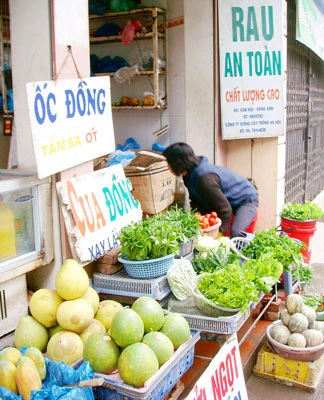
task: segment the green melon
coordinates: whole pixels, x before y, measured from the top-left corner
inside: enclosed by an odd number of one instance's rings
[[[137,388],[143,387],[145,382],[150,378],[157,372],[159,368],[159,364],[158,359],[152,349],[144,343],[140,342],[141,343],[135,343],[130,345],[123,350],[119,358],[118,363],[118,369],[120,376],[124,382]]]
[[[285,302],[285,306],[290,314],[293,314],[301,311],[303,307],[304,303],[302,296],[298,294],[294,293],[287,296]]]
[[[288,343],[288,339],[291,333],[287,326],[286,326],[282,324],[275,324],[273,325],[272,325],[269,332],[271,337],[276,341],[279,343],[286,345]]]
[[[188,341],[190,337],[190,328],[188,323],[186,319],[181,315],[177,313],[169,313],[164,318],[164,322],[160,330],[160,332],[164,333],[172,342],[175,350],[181,345]]]
[[[323,342],[323,335],[321,331],[314,329],[308,329],[302,332],[302,333],[306,340],[306,346],[308,347],[312,347],[321,345]]]
[[[315,322],[316,318],[316,312],[312,307],[305,305],[304,305],[301,311],[302,314],[305,315],[309,322],[309,324],[313,324]]]
[[[92,333],[87,340],[84,346],[83,357],[84,361],[89,361],[90,365],[94,371],[99,373],[108,374],[112,372],[117,369],[118,361],[120,355],[120,351],[118,347],[112,339],[107,333],[100,333]]]
[[[162,308],[158,302],[154,299],[146,296],[142,296],[137,298],[133,304],[131,309],[138,313],[142,319],[144,324],[144,332],[147,333],[153,331],[158,331],[162,327],[164,320],[164,313]]]
[[[290,318],[289,322],[288,327],[291,333],[300,333],[307,329],[309,322],[305,315],[304,315],[301,313],[294,313]]]
[[[161,332],[149,332],[144,335],[142,342],[147,345],[153,350],[157,357],[159,362],[159,366],[161,366],[166,362],[173,356],[174,352],[174,347],[172,342],[166,335]]]
[[[306,340],[304,336],[300,333],[292,333],[289,337],[287,342],[288,346],[299,348],[305,348],[306,346]]]
[[[144,333],[144,326],[143,322],[141,318],[136,312],[129,308],[124,308],[115,314],[111,322],[110,333],[113,339],[117,345],[123,348],[137,342],[139,342],[142,340]]]
[[[289,322],[291,315],[288,311],[287,309],[283,309],[280,313],[280,319],[284,325],[288,327]]]

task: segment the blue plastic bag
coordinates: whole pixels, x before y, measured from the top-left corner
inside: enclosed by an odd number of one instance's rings
[[[123,145],[122,144],[118,144],[116,147],[116,150],[123,150],[121,151],[131,150],[140,149],[140,145],[139,144],[134,138],[130,137],[126,139]]]

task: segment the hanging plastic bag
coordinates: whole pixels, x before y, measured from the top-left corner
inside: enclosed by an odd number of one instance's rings
[[[133,20],[135,21],[128,20],[128,21],[125,27],[122,29],[121,34],[122,43],[125,45],[127,45],[134,39],[136,31],[137,32],[139,32],[144,28],[138,20]]]
[[[126,83],[124,82],[130,83],[130,81],[134,76],[138,75],[138,67],[136,64],[131,67],[123,67],[117,70],[114,75],[114,78],[116,82],[121,84]]]
[[[192,293],[195,287],[196,283],[196,273],[190,261],[182,257],[179,259],[175,259],[173,265],[169,269],[167,273],[167,279],[172,292],[176,298],[180,301],[187,299]]]

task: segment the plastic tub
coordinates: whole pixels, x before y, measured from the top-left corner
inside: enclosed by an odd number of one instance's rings
[[[318,346],[303,348],[296,348],[286,345],[281,344],[277,342],[271,337],[270,332],[272,325],[280,325],[283,323],[280,321],[276,321],[267,327],[267,337],[269,344],[274,351],[274,352],[283,357],[295,360],[302,361],[311,362],[316,360],[322,356],[324,352],[324,343]]]
[[[217,218],[217,223],[214,225],[210,227],[203,229],[201,229],[201,232],[204,234],[206,234],[214,238],[217,238],[219,231],[220,225],[221,227],[222,222],[220,218]]]

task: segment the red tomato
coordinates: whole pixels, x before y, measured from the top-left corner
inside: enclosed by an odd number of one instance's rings
[[[215,217],[210,217],[209,220],[209,225],[212,226],[216,225],[217,221]]]
[[[200,224],[200,228],[203,229],[205,229],[209,227],[209,225],[210,224],[206,223],[201,222]]]
[[[217,218],[218,214],[217,216],[217,213],[214,211],[210,213],[211,217]]]
[[[205,218],[209,219],[210,218],[210,214],[209,213],[204,215],[205,217]]]

